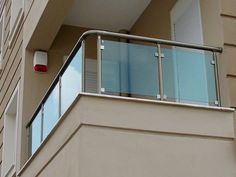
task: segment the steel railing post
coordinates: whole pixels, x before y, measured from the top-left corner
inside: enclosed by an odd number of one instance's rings
[[[43,127],[44,121],[44,106],[42,103],[41,108],[41,133],[40,131],[41,135],[40,133],[41,137],[40,138],[42,139],[40,139],[42,143],[43,139],[43,133],[44,125]]]
[[[59,88],[59,94],[58,95],[59,99],[57,100],[59,100],[58,107],[59,111],[58,109],[59,115],[59,119],[61,117],[62,113],[61,109],[62,111],[62,99],[61,92],[62,86],[61,75],[59,78],[59,82],[58,80],[59,84],[58,82],[59,86],[58,84]]]
[[[83,40],[82,43],[82,59],[81,64],[82,64],[81,68],[82,66],[81,70],[81,74],[82,78],[81,77],[82,80],[81,85],[82,83],[81,87],[81,91],[84,92],[85,92],[85,40]]]
[[[160,99],[163,100],[164,100],[164,93],[163,78],[163,74],[162,61],[161,46],[160,44],[157,44],[158,56],[158,73],[157,71],[158,75],[159,83],[159,87]]]
[[[102,70],[101,65],[101,37],[102,36],[98,35],[97,40],[97,93],[100,94],[101,94],[101,68]]]
[[[219,79],[218,67],[217,56],[216,52],[213,52],[214,67],[215,81],[216,88],[216,92],[217,100],[215,100],[219,103],[215,103],[219,106],[221,106],[220,92]]]
[[[32,126],[31,126],[27,128],[27,132],[28,144],[28,156],[30,157],[32,154],[32,147],[31,149],[32,145]]]

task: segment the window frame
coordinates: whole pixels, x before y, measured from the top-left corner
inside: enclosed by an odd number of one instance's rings
[[[18,83],[14,91],[11,96],[7,105],[5,109],[3,119],[4,117],[4,124],[3,135],[3,139],[2,158],[2,162],[1,175],[10,176],[14,175],[16,172],[17,158],[18,140],[17,132],[18,132],[19,113],[19,108],[20,88],[20,83]],[[13,103],[14,105],[14,99],[16,99],[16,106],[15,115],[15,119],[14,124],[15,122],[14,129],[15,127],[14,138],[14,143],[15,147],[13,147],[13,161],[12,161],[9,169],[4,169],[8,167],[5,166],[6,159],[5,159],[7,156],[5,150],[8,146],[3,142],[6,142],[6,131],[8,131],[4,128],[6,128],[6,120],[7,118],[11,118],[13,117],[9,117],[9,108],[10,110]],[[4,171],[5,170],[7,171]],[[4,173],[6,174],[3,174]]]

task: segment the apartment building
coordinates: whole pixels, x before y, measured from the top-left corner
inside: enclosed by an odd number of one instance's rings
[[[122,176],[151,177],[155,176],[166,177],[236,177],[235,113],[236,103],[236,0],[77,0],[0,0],[0,164],[2,177],[22,177],[47,176],[66,177],[118,177]]]

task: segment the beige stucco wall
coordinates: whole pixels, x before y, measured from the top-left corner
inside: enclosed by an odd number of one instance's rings
[[[225,61],[227,65],[226,72],[227,70],[227,76],[228,86],[230,93],[230,104],[232,107],[236,107],[236,91],[235,93],[236,87],[236,73],[234,69],[236,65],[236,59],[235,61],[236,53],[236,13],[235,9],[236,5],[236,1],[232,0],[221,0],[221,16],[223,27],[224,47],[224,54],[223,56]]]
[[[197,177],[201,176],[214,177],[220,177],[224,176],[233,177],[236,175],[235,168],[235,162],[234,145],[232,141],[225,141],[214,139],[195,138],[186,136],[172,136],[160,134],[128,131],[124,130],[95,127],[82,127],[80,131],[76,133],[70,141],[48,165],[39,176],[44,177],[50,176],[67,177],[79,176],[84,177],[102,177],[107,176],[111,177],[130,176],[143,177],[164,176],[187,177]],[[229,153],[222,153],[223,151]]]
[[[4,13],[3,12],[3,9],[5,9],[5,14],[3,18],[5,19],[5,25],[3,29],[4,36],[3,40],[2,61],[2,71],[0,74],[0,172],[1,174],[2,160],[3,141],[4,125],[4,113],[7,106],[13,93],[17,86],[18,84],[20,88],[20,86],[22,66],[22,50],[23,52],[22,44],[23,36],[22,23],[15,27],[16,31],[13,35],[16,37],[13,39],[9,37],[10,33],[10,29],[11,7],[11,1],[9,0],[2,0],[0,4],[0,14]],[[18,109],[21,109],[20,105],[18,105]],[[10,40],[11,42],[12,40],[11,45],[10,44]]]
[[[220,1],[218,0],[200,0],[201,14],[202,18],[200,19],[202,20],[203,32],[204,44],[207,45],[216,46],[221,47],[223,44],[223,38],[222,34],[223,34],[221,17],[220,16]]]
[[[97,177],[106,176],[159,176],[192,177],[204,176],[211,177],[220,177],[222,176],[235,177],[236,173],[235,166],[236,164],[234,138],[233,115],[233,110],[224,110],[212,108],[208,109],[202,107],[196,108],[189,106],[170,103],[163,103],[156,101],[148,101],[129,98],[125,99],[94,95],[82,94],[74,103],[70,109],[60,121],[49,136],[43,143],[39,149],[18,175],[22,177],[41,176],[55,176],[62,177],[77,176],[86,177],[93,176]]]
[[[204,44],[207,45],[219,47],[223,47],[224,43],[223,24],[222,19],[220,15],[221,11],[221,4],[220,0],[200,0],[201,10],[202,19],[203,33]],[[219,77],[220,91],[221,101],[221,105],[226,106],[231,106],[230,102],[230,98],[228,85],[228,81],[226,77],[227,73],[227,58],[229,57],[225,57],[226,52],[224,49],[223,54],[217,54],[218,60],[217,58],[218,64]]]
[[[133,26],[130,31],[131,34],[135,34],[140,35],[157,38],[167,39],[171,39],[171,32],[170,15],[170,11],[175,3],[177,1],[175,0],[164,0],[166,1],[158,0],[152,0],[151,2],[141,15]]]

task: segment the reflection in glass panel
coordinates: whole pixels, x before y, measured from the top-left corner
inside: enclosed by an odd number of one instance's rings
[[[42,114],[41,110],[40,110],[32,123],[30,128],[31,130],[31,154],[33,154],[37,149],[41,143],[41,128]]]
[[[54,126],[55,125],[59,118],[59,84],[57,84],[49,96],[44,105],[44,109],[43,124],[43,139],[47,136]]]
[[[147,98],[156,99],[159,93],[158,80],[158,74],[157,70],[158,66],[158,61],[155,55],[157,48],[156,46],[150,46],[138,44],[134,44],[121,42],[108,41],[104,40],[102,45],[104,45],[104,50],[102,50],[102,87],[106,94],[110,94],[126,96]]]
[[[62,114],[65,112],[72,103],[81,90],[82,82],[82,48],[81,48],[74,57],[70,64],[64,73],[61,78],[61,86],[62,84],[61,91],[61,108]]]
[[[192,49],[174,48],[163,48],[162,51],[165,57],[163,60],[163,72],[164,88],[164,92],[167,96],[167,99],[170,100],[180,102],[193,103],[209,105],[213,105],[216,100],[216,91],[214,69],[214,65],[212,65],[213,56],[212,53]]]

